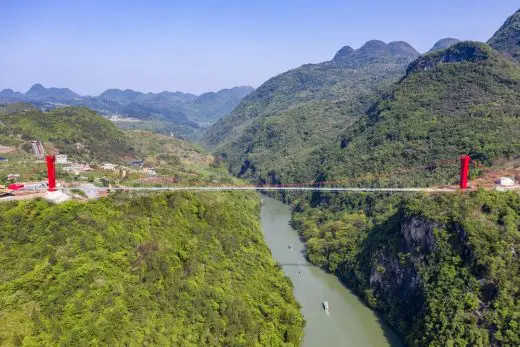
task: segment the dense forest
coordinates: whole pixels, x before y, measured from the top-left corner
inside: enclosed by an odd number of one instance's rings
[[[506,21],[501,27],[488,42],[492,47],[500,51],[509,56],[515,60],[520,62],[520,42],[517,37],[520,37],[520,10],[519,10],[506,20]]]
[[[117,195],[89,203],[69,202],[59,205],[52,205],[42,200],[0,204],[0,345],[42,346],[47,345],[140,345],[217,346],[296,346],[300,344],[304,322],[292,292],[291,284],[271,258],[259,227],[259,200],[254,194],[240,193],[203,194],[171,193],[158,195],[136,196]]]
[[[337,142],[317,150],[311,160],[305,163],[322,164],[323,172],[308,172],[309,176],[324,174],[329,178],[353,177],[436,163],[456,158],[461,154],[467,154],[484,166],[492,166],[497,159],[507,158],[511,159],[520,153],[520,127],[518,120],[520,109],[520,65],[513,63],[485,44],[470,42],[461,42],[445,50],[432,53],[418,59],[409,66],[406,77],[396,85],[391,94],[375,105],[366,116],[341,135]],[[428,171],[421,171],[418,178],[401,178],[401,182],[407,179],[415,185],[454,184],[457,176],[457,163],[448,167],[434,166]]]

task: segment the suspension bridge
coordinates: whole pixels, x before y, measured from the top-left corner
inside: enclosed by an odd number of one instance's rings
[[[156,187],[116,187],[104,188],[109,190],[130,191],[238,191],[242,191],[246,190],[253,191],[311,191],[334,192],[454,192],[458,190],[457,188],[449,187],[402,188],[393,188],[347,187],[319,187],[297,186],[286,186],[282,185],[276,186],[271,186],[267,185],[261,186],[229,186],[223,185],[221,186],[178,186]],[[61,188],[61,190],[71,190],[76,188]]]
[[[236,185],[214,184],[208,183],[185,185],[161,186],[149,186],[127,187],[121,186],[107,188],[113,191],[242,191],[246,190],[251,191],[290,191],[353,192],[432,192],[442,193],[454,192],[460,189],[464,190],[468,188],[468,180],[470,157],[463,154],[459,159],[440,161],[434,164],[429,164],[414,168],[409,168],[371,175],[371,179],[380,179],[386,176],[425,170],[429,170],[444,164],[453,165],[460,159],[460,181],[459,186],[427,187],[380,187],[346,186],[361,178],[354,178],[316,182],[303,182],[282,184],[252,185],[254,184]],[[55,159],[51,156],[47,156],[47,163],[49,182],[49,191],[56,190],[55,175]],[[62,190],[70,190],[75,188],[62,188]]]
[[[96,198],[101,192],[112,191],[232,191],[278,191],[343,192],[361,193],[366,192],[385,192],[389,193],[410,192],[443,193],[451,193],[475,188],[468,186],[469,165],[471,160],[469,156],[463,155],[457,159],[442,160],[434,163],[416,167],[400,169],[357,177],[317,182],[316,181],[281,184],[265,184],[261,185],[245,184],[229,184],[202,182],[191,183],[187,185],[180,184],[164,186],[134,186],[130,187],[122,186],[100,188],[93,185],[83,185],[79,187],[56,187],[56,157],[49,154],[46,158],[48,182],[44,187],[37,187],[18,185],[13,185],[13,190],[22,189],[26,191],[30,190],[37,191],[47,190],[52,193],[58,190],[68,192],[78,188],[84,190],[89,198]],[[416,174],[422,172],[434,170],[443,165],[449,165],[454,170],[458,162],[459,180],[458,185],[449,185],[425,187],[407,187],[397,186],[385,187],[364,185],[367,179],[373,182],[389,181],[408,173]],[[520,189],[517,185],[506,189]]]

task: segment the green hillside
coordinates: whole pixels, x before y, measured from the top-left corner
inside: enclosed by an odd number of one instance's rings
[[[455,159],[461,154],[467,154],[489,166],[495,159],[520,155],[520,124],[517,119],[520,112],[520,66],[511,62],[485,44],[470,42],[462,42],[445,50],[432,53],[420,58],[410,65],[405,78],[396,85],[390,96],[376,104],[367,115],[342,135],[340,140],[322,151],[316,153],[315,162],[320,161],[329,178],[358,176],[400,168],[413,167],[448,159]],[[453,183],[457,167],[456,163],[448,173],[442,168],[420,173],[422,181],[412,182],[416,184],[442,183]]]
[[[216,146],[215,153],[226,159],[233,173],[263,183],[338,181],[348,185],[406,187],[454,184],[458,178],[458,155],[469,154],[472,158],[472,176],[478,175],[482,167],[492,167],[502,161],[518,160],[520,152],[520,66],[514,59],[517,42],[517,11],[487,44],[475,42],[442,42],[431,52],[411,62],[400,80],[392,84],[380,95],[376,92],[356,95],[335,111],[319,92],[305,94],[305,108],[299,103],[289,107],[274,96],[291,100],[291,94],[276,93],[278,85],[270,85],[261,99],[262,87],[245,99],[233,113],[216,124],[207,134],[205,143]],[[293,204],[294,212],[292,222],[306,242],[308,260],[335,274],[371,306],[379,310],[402,335],[409,346],[515,346],[520,343],[519,268],[518,253],[520,222],[520,201],[517,192],[504,193],[479,191],[469,194],[434,195],[302,193],[277,194]],[[345,123],[323,122],[336,114]],[[347,57],[355,52],[348,47],[337,54]],[[345,107],[363,105],[350,114]],[[316,90],[324,88],[316,82]]]
[[[520,62],[520,9],[516,13],[509,17],[503,25],[494,35],[488,42],[493,48],[502,52],[516,60]]]
[[[279,182],[353,178],[359,183],[376,183],[382,185],[394,185],[406,182],[413,185],[422,185],[456,183],[457,163],[447,167],[436,167],[435,163],[447,160],[456,160],[460,154],[469,154],[484,165],[491,165],[495,159],[511,157],[520,154],[520,125],[518,118],[520,107],[520,67],[485,44],[472,42],[461,42],[447,49],[425,55],[410,65],[404,78],[392,88],[391,92],[372,107],[366,114],[334,140],[310,153],[305,153],[285,158],[285,164],[274,173]],[[432,164],[431,170],[422,171],[416,176],[401,177],[396,172],[391,183],[375,177],[363,177],[383,172],[391,173],[399,169],[422,166]]]
[[[246,193],[199,194],[171,193],[167,194],[129,197],[120,195],[87,203],[69,202],[59,205],[52,205],[42,200],[0,204],[0,345],[48,346],[55,345],[80,346],[88,345],[220,346],[299,346],[302,336],[303,319],[293,296],[291,285],[271,257],[260,230],[258,212],[259,208],[257,195]]]
[[[1,103],[0,106],[0,116],[4,116],[7,115],[14,113],[32,110],[35,110],[35,107],[30,104],[24,103]]]
[[[219,119],[228,114],[236,107],[239,101],[254,90],[252,87],[235,87],[228,89],[223,89],[217,92],[210,92],[202,94],[192,101],[182,105],[182,112],[186,114],[191,119],[200,122],[213,124],[215,122]]]
[[[66,107],[47,112],[27,108],[23,111],[0,115],[0,133],[3,142],[8,141],[26,142],[32,140],[39,140],[50,143],[61,152],[69,155],[74,158],[87,161],[94,160],[114,160],[126,156],[131,156],[135,153],[124,133],[111,122],[93,111],[82,107]]]
[[[399,79],[405,73],[405,66],[419,55],[412,47],[403,42],[394,42],[387,44],[380,41],[370,41],[356,51],[347,46],[341,49],[331,61],[318,64],[309,64],[274,77],[266,82],[252,93],[245,97],[232,113],[219,121],[209,129],[202,141],[206,145],[225,158],[230,165],[231,171],[242,176],[253,175],[266,177],[270,169],[285,165],[286,158],[332,140],[343,129],[362,115],[374,101],[378,90]]]

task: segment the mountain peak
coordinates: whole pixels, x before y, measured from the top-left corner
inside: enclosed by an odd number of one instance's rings
[[[408,43],[404,41],[393,41],[395,42],[390,42],[388,45],[393,53],[396,54],[408,56],[412,56],[416,57],[420,54],[415,49],[415,48]]]
[[[27,91],[26,95],[35,96],[35,95],[39,95],[46,92],[47,90],[42,84],[38,83],[36,83]]]
[[[359,49],[355,50],[348,46],[341,48],[334,57],[333,61],[340,63],[343,65],[356,65],[366,63],[379,63],[387,61],[388,62],[405,59],[411,61],[420,55],[411,45],[403,41],[395,41],[388,44],[380,40],[371,40],[363,44]]]
[[[0,98],[16,98],[22,95],[22,94],[13,90],[9,88],[8,88],[0,91]]]
[[[378,40],[372,40],[368,41],[357,50],[358,52],[375,53],[384,53],[388,51],[388,46],[385,42]]]
[[[334,60],[336,61],[349,56],[355,51],[352,47],[348,46],[344,46],[336,53],[333,59]]]
[[[460,39],[452,38],[443,38],[435,43],[433,47],[428,51],[428,53],[448,48],[462,41],[458,40]]]
[[[68,99],[72,99],[80,97],[80,96],[67,88],[53,88],[55,87],[48,88],[44,87],[41,83],[35,83],[29,90],[25,95],[29,97],[36,98],[48,98],[61,99],[59,98]]]
[[[518,61],[520,61],[520,10],[517,11],[505,21],[505,22],[500,28],[488,42],[493,48],[509,56]]]
[[[406,57],[415,57],[419,56],[419,52],[416,51],[411,45],[404,41],[394,41],[387,44],[385,42],[378,40],[371,40],[366,42],[363,46],[356,51],[358,54],[366,56],[375,56],[392,55]]]

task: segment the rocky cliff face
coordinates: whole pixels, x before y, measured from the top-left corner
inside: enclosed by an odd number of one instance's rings
[[[454,340],[456,335],[466,345],[502,346],[514,341],[520,341],[520,332],[517,328],[518,316],[510,312],[518,310],[518,304],[514,303],[518,296],[513,283],[519,282],[514,277],[519,265],[519,260],[514,247],[519,225],[517,215],[513,210],[502,207],[491,207],[487,195],[483,193],[472,200],[456,197],[466,205],[455,207],[455,211],[446,210],[450,205],[440,198],[427,200],[430,205],[422,208],[421,213],[406,211],[399,216],[398,223],[390,227],[377,244],[370,247],[369,266],[365,271],[368,281],[364,294],[368,303],[384,312],[386,316],[399,330],[410,332],[405,338],[410,345],[423,346],[437,340],[442,341]],[[512,206],[518,202],[518,198],[503,196],[503,200],[512,199],[506,203]],[[494,202],[498,204],[498,196]]]
[[[377,300],[376,307],[386,312],[390,321],[401,321],[406,330],[410,328],[418,318],[423,314],[425,302],[425,294],[420,269],[425,266],[425,258],[436,250],[434,230],[440,225],[417,215],[402,221],[397,239],[397,248],[386,248],[376,251],[370,272],[369,285],[371,293]]]

